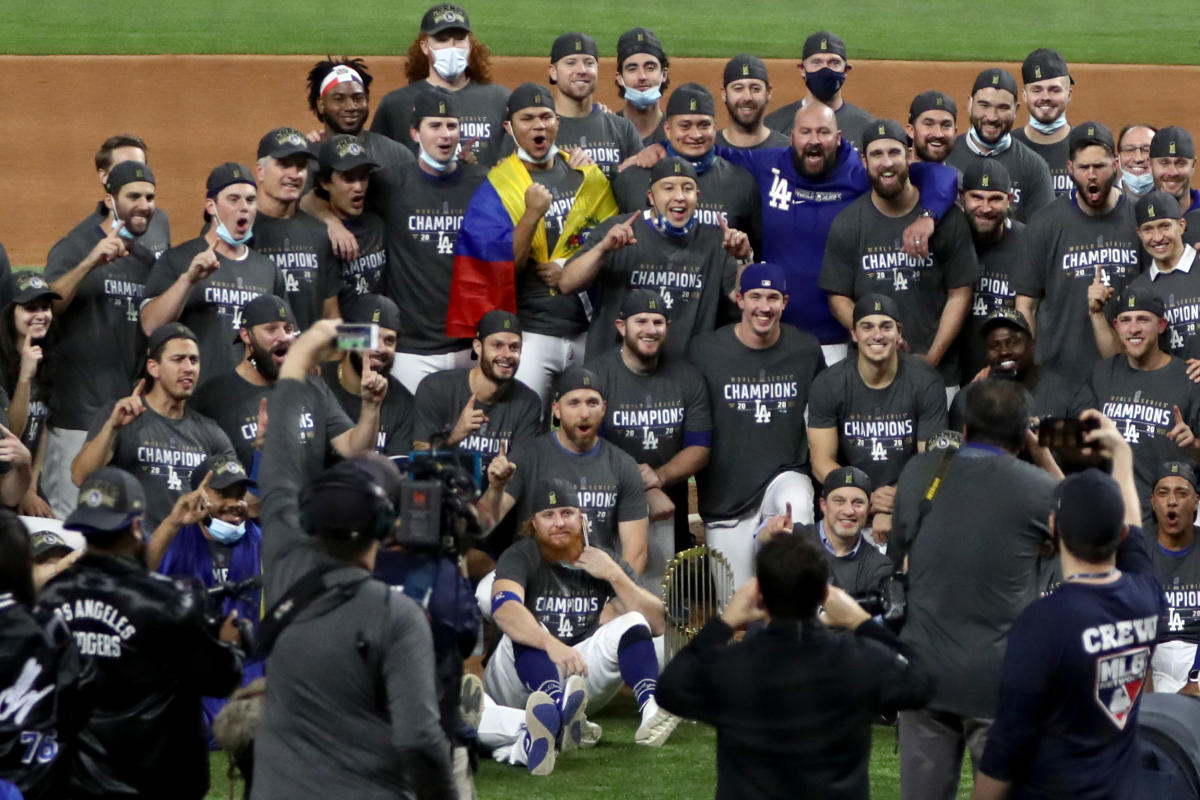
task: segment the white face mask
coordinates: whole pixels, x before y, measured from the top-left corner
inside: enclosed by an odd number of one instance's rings
[[[432,50],[433,59],[432,66],[439,76],[449,82],[454,82],[464,73],[467,68],[470,49],[469,43],[466,48],[450,47]]]

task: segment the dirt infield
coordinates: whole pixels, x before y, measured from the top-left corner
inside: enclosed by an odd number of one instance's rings
[[[275,126],[292,125],[306,131],[317,126],[306,105],[304,77],[316,58],[263,56],[31,57],[0,56],[0,66],[27,78],[10,85],[5,113],[0,118],[0,137],[18,143],[0,199],[0,237],[15,265],[43,265],[49,247],[81,218],[102,194],[91,166],[96,147],[110,134],[129,131],[147,139],[158,184],[160,206],[171,214],[174,242],[193,236],[201,224],[202,186],[210,167],[225,160],[252,161],[259,136]],[[1200,96],[1200,67],[1078,65],[1072,69],[1078,83],[1069,116],[1074,121],[1096,119],[1115,128],[1133,120],[1157,125],[1180,124],[1200,134],[1200,108],[1177,108],[1180,98]],[[982,63],[857,61],[846,88],[848,100],[877,114],[903,120],[911,97],[925,89],[940,88],[960,101],[960,131],[966,122],[965,96]],[[691,80],[719,88],[724,61],[712,59],[675,59],[671,71],[674,85]],[[545,58],[503,58],[494,65],[494,76],[506,85],[547,78]],[[803,88],[793,60],[776,60],[768,63],[775,87],[773,107],[796,100]],[[368,62],[376,78],[374,100],[403,83],[403,58],[373,57]],[[611,59],[602,60],[601,101],[616,104]],[[1005,65],[1019,75],[1019,64]]]

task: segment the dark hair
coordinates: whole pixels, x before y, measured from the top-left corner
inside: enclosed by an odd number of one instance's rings
[[[330,199],[329,191],[322,185],[322,181],[328,182],[332,182],[332,175],[334,170],[331,167],[327,169],[319,169],[313,176],[312,191],[320,198],[328,202]]]
[[[12,302],[6,307],[0,322],[0,382],[10,398],[14,395],[20,369],[21,354],[17,348],[18,336],[15,326],[15,310],[18,305],[29,305]],[[57,328],[52,320],[46,336],[39,341],[43,351],[43,357],[33,378],[33,385],[36,390],[36,396],[43,402],[48,403],[51,396],[52,386],[50,375],[51,370],[46,368],[57,332]],[[46,302],[50,303],[50,298],[46,297]]]
[[[195,342],[199,346],[198,340],[184,336],[173,336],[160,342],[152,349],[147,352],[146,361],[151,360],[161,363],[162,357],[166,347],[170,342],[178,339],[182,339]],[[155,379],[149,372],[143,360],[141,373],[140,377],[145,380],[144,390],[147,395],[155,386]]]
[[[112,548],[121,540],[132,535],[132,523],[122,528],[110,531],[89,530],[86,535],[88,550],[106,550]]]
[[[478,41],[473,33],[468,33],[468,39],[470,46],[466,76],[475,83],[486,84],[491,83],[490,64],[491,50]],[[406,77],[410,84],[427,78],[431,68],[429,60],[421,49],[420,43],[429,36],[420,32],[406,52]]]
[[[829,577],[829,570],[824,557],[815,544],[802,537],[789,534],[780,534],[762,547],[755,560],[760,592],[766,609],[773,618],[809,619],[814,616],[824,597]]]
[[[1121,128],[1116,140],[1118,150],[1119,152],[1120,143],[1131,130],[1135,128],[1140,128],[1144,127],[1150,130],[1156,134],[1158,130],[1155,126],[1143,123],[1132,123],[1126,125]]]
[[[351,58],[327,56],[325,60],[317,62],[307,75],[308,101],[309,108],[320,121],[324,122],[322,115],[318,112],[316,107],[320,94],[320,84],[335,67],[340,65],[349,67],[357,72],[361,76],[364,92],[369,96],[370,86],[374,78],[369,72],[365,61],[361,58]]]
[[[148,154],[148,148],[145,142],[139,137],[129,134],[122,134],[109,137],[104,141],[95,155],[94,162],[97,170],[108,170],[112,165],[112,152],[116,149],[126,147],[135,147],[141,149],[143,153]]]
[[[1079,536],[1056,524],[1056,531],[1062,545],[1073,555],[1080,560],[1090,564],[1101,564],[1106,562],[1114,556],[1120,544],[1121,538],[1119,534],[1107,542],[1098,542],[1086,536]]]
[[[31,607],[36,599],[32,575],[32,547],[29,534],[18,517],[8,509],[0,509],[0,592],[11,593],[16,601],[26,607]]]
[[[967,441],[996,446],[1013,453],[1019,452],[1024,444],[1032,407],[1032,400],[1028,391],[1016,380],[990,378],[969,384],[964,390],[963,417]]]

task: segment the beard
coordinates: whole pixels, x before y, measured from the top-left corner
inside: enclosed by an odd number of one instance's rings
[[[876,194],[885,199],[891,199],[900,195],[903,193],[908,184],[908,173],[906,169],[897,171],[895,184],[883,184],[882,180],[877,176],[870,176],[870,181]]]
[[[827,149],[818,144],[808,145],[804,151],[795,157],[797,169],[804,176],[810,178],[818,177],[824,174],[832,167],[836,160],[838,151],[836,142],[832,148]],[[809,167],[804,158],[810,155],[820,155],[822,159],[818,167],[814,169]]]
[[[276,363],[271,352],[260,346],[252,336],[251,347],[251,359],[260,375],[269,383],[275,383],[279,377],[280,365]]]

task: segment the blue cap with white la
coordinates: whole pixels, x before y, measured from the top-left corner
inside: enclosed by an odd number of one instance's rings
[[[739,284],[739,291],[744,294],[755,289],[773,289],[787,295],[786,277],[783,270],[780,266],[765,262],[759,262],[747,266],[742,272]]]

